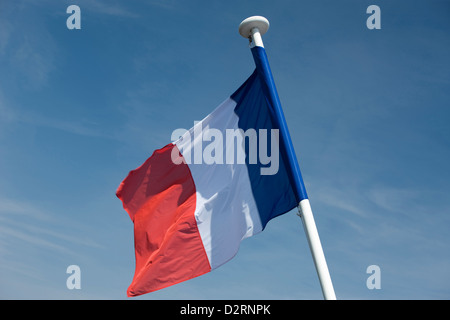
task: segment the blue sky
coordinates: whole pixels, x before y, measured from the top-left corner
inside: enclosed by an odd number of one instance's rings
[[[174,128],[189,128],[235,91],[255,68],[246,41],[236,32],[240,21],[251,15],[264,15],[272,23],[264,41],[307,189],[338,299],[450,299],[450,197],[450,130],[447,125],[450,118],[450,37],[450,1],[190,1],[163,0],[143,1],[87,1],[25,0],[0,2],[0,299],[124,299],[134,271],[133,225],[114,193],[122,179],[156,150],[169,142]],[[237,257],[218,269],[200,277],[136,299],[322,299],[322,295],[302,224],[294,211],[272,220],[262,233],[243,241]],[[81,7],[81,30],[66,29],[67,7],[73,3]],[[81,290],[66,289],[66,268],[75,264],[81,268]],[[381,30],[368,30],[366,8],[373,3],[381,8]],[[377,264],[381,271],[381,290],[368,290],[366,268]]]

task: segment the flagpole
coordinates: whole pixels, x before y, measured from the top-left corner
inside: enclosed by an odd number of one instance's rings
[[[298,204],[298,214],[301,218],[312,255],[321,286],[324,299],[329,300],[335,300],[336,298],[330,275],[310,205],[298,163],[277,92],[264,47],[262,39],[262,35],[266,33],[269,27],[269,23],[266,18],[259,16],[254,16],[243,20],[239,26],[239,33],[245,38],[250,39],[250,45],[257,69],[260,75],[264,80],[267,96],[274,108],[275,121],[279,128],[282,155],[289,164],[288,168],[291,181],[294,188]]]

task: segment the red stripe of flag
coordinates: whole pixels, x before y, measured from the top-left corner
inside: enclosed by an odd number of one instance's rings
[[[171,157],[172,151],[182,157],[176,145],[170,144],[156,151],[140,167],[130,172],[120,185],[116,193],[134,223],[136,266],[134,278],[127,292],[128,296],[135,296],[161,289],[166,287],[201,275],[210,271],[211,269],[197,226],[194,214],[196,206],[196,189],[188,166],[184,163],[174,164]]]

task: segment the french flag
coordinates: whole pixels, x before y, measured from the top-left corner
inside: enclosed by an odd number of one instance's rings
[[[287,160],[289,156],[275,108],[270,92],[274,92],[267,80],[267,65],[263,69],[258,61],[263,64],[266,59],[264,48],[255,46],[252,50],[256,62],[256,70],[235,92],[211,113],[175,141],[154,152],[141,166],[130,172],[120,185],[116,193],[134,224],[136,268],[133,280],[127,291],[127,296],[136,296],[158,290],[204,274],[219,267],[234,257],[238,251],[241,241],[262,231],[270,220],[295,208],[301,200],[307,199],[306,192],[297,193]]]

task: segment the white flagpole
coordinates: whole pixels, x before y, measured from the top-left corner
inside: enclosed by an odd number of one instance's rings
[[[297,214],[301,217],[306,235],[312,255],[323,293],[324,299],[329,300],[336,300],[336,297],[328,268],[319,236],[309,201],[308,199],[303,199],[305,200],[300,201],[298,208],[299,214]]]
[[[251,42],[250,44],[257,68],[262,74],[267,84],[269,99],[274,106],[276,120],[280,128],[281,141],[284,145],[286,152],[286,159],[289,163],[288,168],[292,178],[292,183],[295,190],[297,199],[299,202],[298,207],[299,215],[302,220],[304,228],[323,293],[324,299],[329,300],[335,300],[336,297],[331,279],[316,226],[309,201],[306,192],[298,163],[281,106],[265,51],[262,39],[262,35],[268,31],[269,23],[266,18],[259,16],[254,16],[246,19],[239,24],[239,33],[245,38],[249,38]]]

